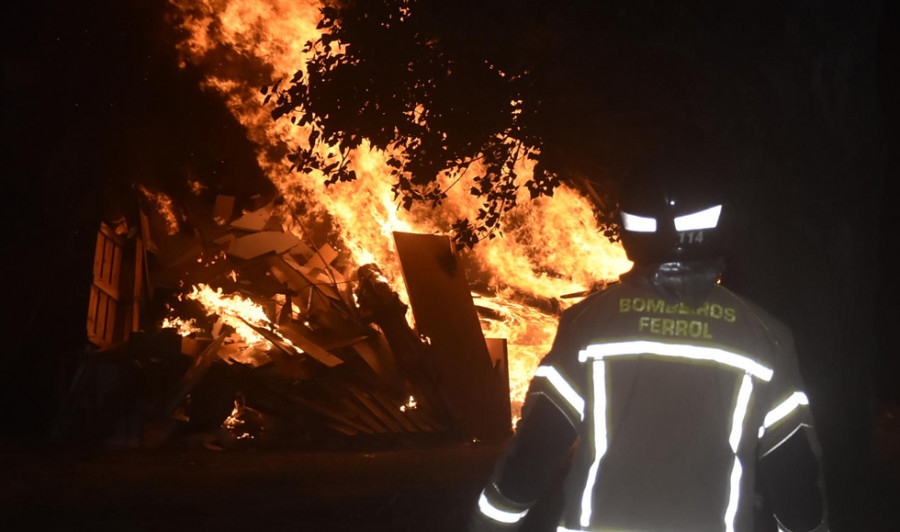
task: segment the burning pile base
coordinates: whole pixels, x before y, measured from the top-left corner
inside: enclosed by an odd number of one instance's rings
[[[416,435],[501,441],[511,430],[505,341],[485,341],[463,271],[446,236],[394,234],[418,329],[410,328],[406,305],[375,264],[356,267],[329,243],[313,248],[287,229],[275,199],[231,220],[236,198],[218,195],[211,209],[185,209],[193,216],[180,215],[170,203],[144,189],[138,224],[103,224],[99,232],[88,322],[90,344],[71,380],[55,434],[59,440],[78,438],[131,447],[155,447],[176,441],[192,441],[216,448],[236,444],[323,443],[350,438],[374,438]]]

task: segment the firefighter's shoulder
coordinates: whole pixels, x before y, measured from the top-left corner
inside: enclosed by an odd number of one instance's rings
[[[789,326],[767,310],[744,296],[735,293],[725,287],[720,285],[718,288],[724,292],[738,304],[742,306],[748,311],[750,315],[754,316],[758,323],[777,344],[789,345],[793,345],[793,335]]]
[[[623,286],[620,281],[613,281],[599,283],[593,286],[591,290],[576,295],[584,298],[563,311],[560,317],[560,324],[578,322],[582,316],[592,314],[600,308],[605,305],[615,301],[612,295],[621,290]]]

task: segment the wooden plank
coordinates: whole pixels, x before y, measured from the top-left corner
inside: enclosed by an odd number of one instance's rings
[[[106,319],[109,302],[109,298],[107,294],[100,289],[98,296],[97,321],[96,334],[103,346],[109,345],[106,336]]]
[[[420,415],[420,409],[418,408],[404,410],[403,415],[405,416],[418,427],[424,432],[434,432],[436,429],[424,420]]]
[[[414,408],[407,408],[401,411],[396,403],[379,390],[372,393],[383,402],[387,401],[391,404],[395,405],[400,415],[407,419],[421,431],[426,432],[432,432],[436,430],[445,430],[446,428],[442,423],[433,423],[424,415],[425,408],[419,405]]]
[[[96,345],[102,348],[106,348],[109,344],[104,334],[105,330],[105,314],[107,306],[104,304],[106,296],[102,291],[98,291],[98,297],[97,304],[95,311],[96,320],[94,326],[93,335],[91,339]]]
[[[97,320],[99,290],[96,286],[92,285],[91,284],[90,291],[89,305],[87,315],[87,331],[89,340],[94,341],[94,339],[97,335]]]
[[[221,346],[226,336],[224,335],[219,335],[195,358],[191,365],[182,377],[176,389],[175,393],[171,395],[166,410],[168,417],[173,415],[183,400],[187,395],[206,373],[209,369],[216,357],[218,348]]]
[[[107,295],[106,317],[104,327],[104,337],[108,345],[112,345],[115,340],[115,328],[118,305],[117,301],[113,298]]]
[[[233,196],[219,194],[216,196],[213,211],[213,218],[216,223],[220,225],[227,223],[231,220],[234,209],[235,201],[235,197]]]
[[[326,278],[322,279],[315,276],[312,271],[304,266],[299,265],[289,254],[284,254],[279,257],[268,257],[269,263],[271,267],[277,267],[280,273],[290,279],[294,286],[299,286],[299,290],[295,290],[303,301],[312,299],[316,293],[322,294],[335,300],[339,300],[341,296],[335,289],[330,280]],[[312,306],[307,304],[306,309]]]
[[[377,390],[371,390],[371,395],[378,404],[404,427],[408,432],[418,432],[422,430],[407,417],[404,412],[400,410],[401,404],[384,393]]]
[[[331,262],[337,258],[339,254],[331,245],[326,243],[318,249],[304,266],[309,269],[317,268],[324,269],[328,268]]]
[[[310,257],[314,255],[314,250],[301,241],[302,242],[287,252],[289,254],[304,263],[309,260]]]
[[[312,279],[318,287],[322,288],[328,296],[336,299],[343,298],[349,308],[353,308],[352,292],[344,274],[330,265],[340,254],[329,244],[325,244],[317,250],[305,264],[298,269],[302,274]]]
[[[96,334],[100,341],[101,346],[106,347],[112,344],[112,331],[113,327],[110,326],[110,309],[115,309],[114,301],[104,292],[101,289],[98,294],[99,298],[97,317],[97,323]]]
[[[296,294],[300,294],[306,288],[310,287],[312,283],[307,278],[302,275],[280,256],[272,256],[265,257],[266,262],[273,274],[279,282],[286,284],[288,288]]]
[[[104,222],[101,221],[99,231],[104,234],[107,238],[111,240],[117,245],[121,247],[124,246],[125,242],[123,238],[115,233],[113,229]]]
[[[313,400],[291,393],[286,393],[274,387],[266,387],[265,383],[260,381],[261,386],[266,388],[266,391],[275,397],[289,405],[293,403],[309,410],[331,420],[330,426],[349,435],[354,435],[358,433],[371,433],[375,431],[362,422],[347,417],[344,412],[340,412],[337,408],[327,402],[333,399],[328,395],[318,397]],[[346,427],[342,430],[339,426]],[[336,422],[341,425],[332,424]]]
[[[148,252],[152,252],[147,241],[142,239],[142,245],[140,249],[144,287],[147,298],[148,301],[152,301],[154,295],[154,291],[150,275]]]
[[[112,259],[111,270],[109,280],[110,295],[116,299],[120,299],[120,284],[122,263],[123,251],[122,247],[116,244],[111,239],[112,249]]]
[[[283,253],[297,245],[300,241],[297,237],[290,233],[271,231],[265,231],[254,233],[241,237],[229,242],[227,250],[229,255],[247,260],[272,252],[279,254]]]
[[[141,227],[141,232],[147,251],[156,254],[159,250],[157,243],[154,240],[149,218],[143,210],[139,211]]]
[[[143,242],[142,238],[137,237],[135,247],[135,265],[132,299],[131,331],[136,331],[140,330],[140,309],[142,300],[141,296],[142,294],[144,257]]]
[[[261,370],[242,371],[238,369],[244,377],[244,389],[247,405],[255,409],[288,421],[298,422],[301,426],[306,425],[312,411],[320,423],[316,428],[324,426],[347,436],[353,436],[363,433],[372,433],[371,429],[364,425],[353,420],[348,419],[332,408],[326,408],[300,396],[287,392],[276,385],[272,385],[262,376],[256,373]]]
[[[106,333],[106,320],[109,303],[109,296],[101,290],[98,295],[99,298],[97,314],[97,326],[96,330],[97,336],[101,341],[103,346],[108,345]]]
[[[397,380],[396,370],[392,362],[382,351],[377,349],[367,342],[368,338],[362,337],[360,342],[352,344],[354,350],[378,376],[389,381],[393,381]]]
[[[343,364],[343,360],[333,355],[315,343],[308,335],[305,328],[302,324],[292,323],[286,323],[278,328],[279,333],[286,338],[304,353],[321,363],[329,367],[334,367],[338,365]],[[259,331],[265,335],[266,331]]]
[[[415,412],[415,416],[420,420],[437,431],[443,431],[448,430],[448,427],[439,419],[435,417],[426,404],[424,407],[418,408],[411,412]]]
[[[509,395],[509,375],[507,338],[486,338],[485,340],[491,357],[492,363],[498,377],[506,390],[504,404],[507,417],[511,422],[512,416]]]
[[[415,428],[408,424],[406,426],[374,402],[372,398],[364,391],[353,385],[348,385],[348,389],[360,403],[374,415],[394,433],[415,432]]]
[[[350,392],[352,399],[349,397],[343,397],[339,400],[346,408],[355,412],[361,421],[365,423],[375,432],[381,434],[385,434],[389,432],[397,432],[382,420],[366,406],[359,399],[354,393]]]
[[[485,441],[498,442],[505,440],[509,434],[509,418],[505,411],[503,387],[492,365],[465,274],[448,237],[439,235],[425,235],[395,232],[394,237],[418,333],[429,338],[434,362],[437,369],[440,388],[452,409],[469,435]]]
[[[102,287],[105,285],[110,285],[110,281],[113,262],[114,245],[110,239],[104,235],[103,253],[100,278],[95,281]]]
[[[113,297],[119,300],[119,282],[121,273],[122,251],[122,247],[118,242],[119,239],[113,239],[108,236],[105,231],[101,230],[98,234],[97,246],[95,251],[94,268],[94,276],[93,280],[94,284]]]
[[[105,224],[101,222],[96,241],[93,269],[93,280],[91,288],[86,324],[86,328],[89,340],[101,347],[109,347],[116,339],[116,335],[124,332],[127,327],[116,327],[119,316],[119,304],[121,273],[124,241]]]
[[[229,224],[234,228],[249,231],[262,231],[271,216],[274,204],[270,203],[265,206],[255,211],[249,212],[244,214]]]

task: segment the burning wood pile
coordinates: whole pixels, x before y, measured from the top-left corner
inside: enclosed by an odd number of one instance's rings
[[[321,2],[268,0],[174,0],[180,60],[201,76],[201,89],[220,100],[244,130],[272,192],[252,199],[216,187],[248,186],[192,180],[217,180],[214,172],[188,167],[177,205],[153,187],[141,189],[141,208],[127,222],[111,220],[99,231],[87,329],[92,347],[71,381],[57,428],[58,438],[82,436],[132,446],[156,446],[181,434],[226,431],[243,440],[326,440],[415,434],[499,440],[509,433],[537,364],[552,342],[559,311],[631,267],[621,248],[604,237],[596,222],[595,209],[603,200],[588,180],[558,187],[553,196],[529,200],[527,187],[518,187],[518,205],[504,215],[502,238],[487,239],[458,256],[445,236],[456,220],[475,219],[484,204],[469,192],[485,170],[479,160],[463,173],[442,172],[435,182],[446,195],[439,208],[425,202],[398,208],[392,162],[402,152],[376,150],[368,141],[342,155],[356,179],[332,183],[318,170],[299,168],[285,154],[311,148],[312,129],[286,115],[275,119],[261,88],[292,77],[310,56],[304,44],[320,37]],[[535,162],[524,156],[514,164],[517,175],[527,182]],[[463,271],[478,288],[473,296]]]
[[[416,328],[410,327],[406,304],[373,262],[356,268],[348,256],[328,244],[314,247],[290,230],[289,211],[278,197],[234,216],[236,198],[219,194],[212,205],[176,209],[167,196],[143,188],[138,223],[103,223],[98,234],[87,326],[91,345],[71,382],[56,431],[58,439],[80,437],[122,446],[156,447],[184,436],[218,448],[244,440],[265,443],[304,442],[322,443],[342,439],[416,435],[501,441],[511,430],[506,340],[484,339],[465,274],[447,236],[393,233]]]

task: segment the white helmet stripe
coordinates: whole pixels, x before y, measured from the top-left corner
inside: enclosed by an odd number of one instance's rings
[[[625,231],[652,233],[656,232],[657,228],[657,222],[655,218],[635,215],[621,211],[621,215],[623,227]]]
[[[713,207],[696,212],[691,214],[679,216],[674,218],[674,222],[676,231],[689,231],[707,229],[711,229],[717,227],[722,208],[721,204]]]

